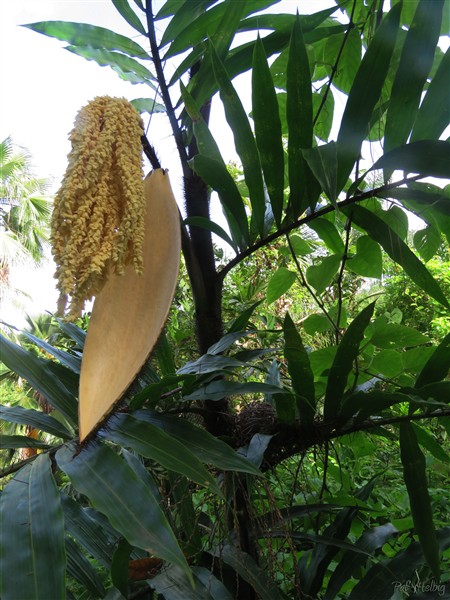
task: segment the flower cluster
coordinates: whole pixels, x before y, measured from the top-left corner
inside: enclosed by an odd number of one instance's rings
[[[100,291],[111,273],[122,274],[126,265],[132,263],[138,273],[142,271],[142,249],[144,234],[145,201],[143,176],[141,139],[143,126],[140,116],[130,102],[122,98],[105,97],[96,98],[79,111],[70,137],[72,148],[68,158],[68,166],[60,188],[56,196],[52,220],[52,251],[57,267],[55,276],[60,294],[58,310],[63,315],[70,298],[69,316],[74,317],[80,313],[85,303]]]

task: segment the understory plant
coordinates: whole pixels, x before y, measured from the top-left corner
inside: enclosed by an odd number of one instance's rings
[[[442,35],[448,37],[448,4],[444,0],[400,2],[348,1],[310,15],[281,13],[275,0],[168,0],[156,9],[151,0],[111,0],[130,28],[129,37],[89,24],[43,21],[26,27],[67,43],[68,51],[114,69],[123,80],[148,85],[148,97],[131,101],[145,120],[153,112],[166,113],[182,167],[185,205],[180,201],[182,269],[169,320],[155,348],[114,411],[91,440],[78,444],[78,386],[86,332],[75,323],[58,319],[64,346],[27,333],[39,353],[4,336],[1,361],[29,385],[28,403],[23,406],[16,396],[0,408],[5,426],[0,523],[2,532],[0,593],[2,600],[70,598],[264,599],[360,599],[437,598],[449,593],[448,458],[450,370],[449,298],[426,264],[450,242],[450,143],[442,138],[449,123],[449,53],[441,50]],[[392,265],[421,292],[416,299],[445,324],[439,329],[416,328],[409,314],[379,300],[385,278],[392,275]],[[228,165],[209,127],[211,101],[221,103],[241,164]],[[161,168],[151,137],[151,127],[142,138],[143,151],[153,170]],[[251,110],[244,107],[234,78],[249,72]],[[210,205],[218,196],[226,224],[219,225]],[[408,214],[422,219],[414,237],[408,234]],[[131,351],[134,330],[120,342]],[[15,450],[32,449],[24,459]]]

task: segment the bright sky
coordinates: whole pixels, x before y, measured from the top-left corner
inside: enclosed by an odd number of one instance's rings
[[[2,59],[2,92],[0,96],[0,141],[10,134],[15,143],[28,149],[32,155],[36,176],[50,178],[54,181],[52,192],[56,191],[65,170],[70,146],[68,138],[76,114],[80,108],[97,95],[123,96],[131,100],[138,97],[149,97],[150,88],[124,82],[108,67],[99,67],[96,63],[87,61],[64,50],[64,43],[36,33],[19,25],[41,21],[62,20],[95,24],[133,38],[146,48],[147,42],[122,19],[110,0],[0,0],[0,55]],[[20,327],[24,325],[23,312],[38,314],[46,310],[55,311],[56,294],[52,277],[52,266],[43,270],[33,271],[15,268],[11,276],[12,284],[29,294],[30,300],[21,299],[22,307],[2,306],[1,319]],[[179,165],[173,158],[177,155],[164,115],[154,115],[148,138],[156,147],[163,166],[170,169],[173,190],[181,206],[182,198]],[[307,13],[335,5],[334,0],[284,0],[278,11]],[[236,158],[231,134],[223,121],[213,132],[218,138],[226,160]],[[220,108],[217,103],[212,121],[220,121]],[[155,1],[155,12],[164,3]]]

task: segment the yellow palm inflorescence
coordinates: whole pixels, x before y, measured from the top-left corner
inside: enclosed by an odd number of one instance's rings
[[[143,178],[141,137],[143,133],[143,125],[140,116],[131,103],[125,99],[102,96],[96,98],[78,112],[70,137],[72,148],[68,156],[69,164],[55,200],[52,222],[52,251],[57,267],[55,275],[60,296],[57,310],[63,315],[69,302],[69,317],[75,317],[79,315],[85,303],[100,291],[111,273],[122,274],[127,264],[133,264],[137,273],[141,273],[143,267],[142,248],[144,236],[145,199]]]

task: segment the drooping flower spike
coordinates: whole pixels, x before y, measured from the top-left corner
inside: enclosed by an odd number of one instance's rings
[[[69,163],[60,188],[56,196],[52,220],[52,251],[57,266],[55,275],[59,292],[58,312],[63,315],[69,302],[69,317],[78,317],[87,300],[98,294],[111,274],[122,274],[127,264],[133,264],[137,273],[141,273],[143,267],[142,248],[144,236],[144,221],[146,205],[144,191],[141,138],[143,131],[143,124],[140,116],[131,103],[125,99],[104,96],[96,98],[78,112],[70,137],[72,148],[68,157]]]

